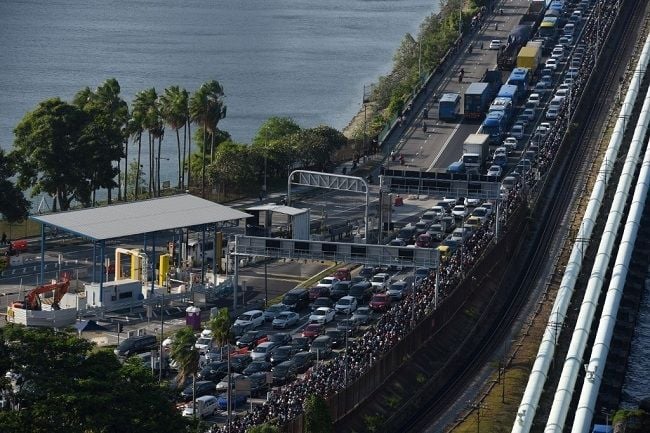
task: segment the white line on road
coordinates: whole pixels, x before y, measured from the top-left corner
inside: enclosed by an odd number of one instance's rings
[[[461,124],[459,122],[454,129],[452,133],[445,142],[431,164],[427,169],[426,171],[428,172],[432,170],[445,149],[459,128]]]

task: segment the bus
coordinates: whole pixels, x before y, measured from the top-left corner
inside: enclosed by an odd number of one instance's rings
[[[539,27],[539,36],[546,38],[554,38],[556,35],[558,23],[558,18],[556,17],[545,16],[545,17]]]
[[[503,135],[505,130],[505,118],[503,112],[496,111],[488,113],[482,124],[480,131],[481,133],[489,135],[489,144],[500,144]]]
[[[531,78],[530,69],[522,67],[516,67],[512,72],[508,80],[507,79],[507,84],[512,85],[516,85],[518,89],[518,93],[521,95],[525,94],[526,91]]]
[[[456,121],[460,115],[461,105],[461,98],[460,94],[456,93],[444,93],[440,99],[439,104],[439,110],[438,117],[440,120],[451,121]]]

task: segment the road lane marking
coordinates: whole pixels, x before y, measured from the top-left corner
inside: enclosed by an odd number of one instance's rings
[[[459,128],[461,124],[462,123],[458,123],[435,157],[433,161],[426,171],[429,172],[433,169],[439,159],[449,143]]]

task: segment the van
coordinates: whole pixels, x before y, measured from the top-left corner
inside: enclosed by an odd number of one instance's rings
[[[561,96],[555,96],[549,103],[549,108],[555,108],[560,109],[563,104],[565,98]]]
[[[315,339],[312,343],[310,348],[310,352],[315,354],[320,359],[326,358],[330,356],[332,351],[332,342],[331,337],[325,335],[321,335]]]
[[[196,415],[200,418],[204,418],[216,414],[218,410],[217,397],[210,395],[207,395],[196,398]],[[182,415],[186,417],[194,417],[194,412],[191,402],[183,409]]]
[[[283,298],[282,303],[288,306],[293,311],[299,310],[308,306],[309,304],[309,293],[306,289],[302,288],[294,288],[285,294]]]
[[[147,352],[157,348],[157,340],[155,335],[144,335],[138,336],[130,337],[120,343],[120,344],[114,351],[115,355],[119,357],[128,357],[134,354]]]
[[[574,34],[575,28],[575,24],[573,23],[569,23],[564,26],[563,33],[564,35],[568,35],[573,36]]]

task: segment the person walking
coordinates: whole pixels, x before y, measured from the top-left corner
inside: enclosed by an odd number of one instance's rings
[[[7,236],[5,232],[3,232],[2,235],[0,243],[2,245],[6,245],[7,241]]]

